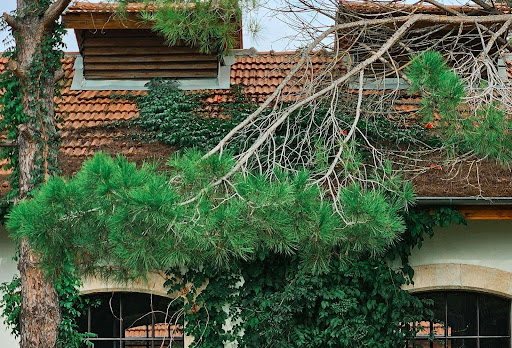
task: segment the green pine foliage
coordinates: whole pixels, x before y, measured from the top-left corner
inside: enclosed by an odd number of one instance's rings
[[[171,294],[180,293],[187,320],[185,332],[189,335],[197,338],[192,347],[215,348],[222,346],[224,342],[236,342],[239,347],[249,348],[270,347],[282,348],[295,347],[313,348],[320,347],[358,347],[393,348],[405,346],[405,340],[414,336],[416,328],[406,324],[427,320],[432,317],[429,301],[422,301],[403,289],[403,285],[410,283],[412,270],[407,261],[413,248],[420,248],[424,238],[433,236],[433,227],[465,222],[459,212],[446,208],[431,211],[413,209],[404,216],[408,228],[402,236],[403,242],[391,247],[388,256],[402,259],[402,269],[394,269],[387,258],[373,258],[366,254],[350,260],[334,259],[328,272],[317,274],[305,272],[298,256],[258,252],[257,259],[246,262],[233,262],[227,270],[220,270],[209,267],[199,269],[174,269],[169,271],[170,278],[166,284]],[[232,325],[232,329],[225,325],[227,319]]]
[[[164,37],[170,46],[182,46],[197,47],[203,53],[212,54],[222,54],[238,46],[240,38],[242,13],[239,0],[190,0],[186,1],[176,0],[141,0],[137,1],[127,0],[118,0],[121,6],[120,12],[122,16],[126,4],[132,2],[138,2],[150,4],[141,14],[142,19],[152,23],[152,29]]]
[[[342,216],[333,210],[333,202],[325,198],[321,188],[310,184],[308,172],[276,173],[273,179],[256,173],[238,174],[229,182],[202,192],[214,178],[221,177],[233,167],[234,159],[228,155],[200,160],[202,153],[193,150],[169,159],[169,173],[156,172],[154,165],[146,164],[139,168],[122,157],[114,159],[100,153],[84,164],[82,169],[75,177],[68,179],[55,177],[42,186],[33,199],[20,202],[10,213],[7,225],[14,239],[27,238],[35,250],[41,254],[41,266],[52,278],[68,272],[75,267],[82,273],[100,273],[121,279],[144,278],[151,272],[180,266],[197,267],[207,264],[222,269],[235,260],[251,260],[261,251],[285,255],[297,255],[306,269],[316,274],[328,270],[332,258],[344,258],[364,252],[381,253],[396,240],[405,227],[399,212],[404,208],[386,197],[382,191],[361,188],[355,184],[343,189],[339,205],[347,208]],[[196,200],[188,205],[182,203],[195,195]]]
[[[410,91],[416,93],[420,93],[422,97],[422,112],[425,122],[433,122],[436,117],[439,124],[437,131],[442,141],[449,150],[456,149],[458,153],[472,152],[480,158],[490,158],[503,165],[512,163],[512,119],[498,103],[492,103],[482,109],[472,111],[464,101],[466,95],[464,83],[456,73],[449,68],[446,62],[439,52],[426,51],[413,59],[406,73],[411,82]]]
[[[414,93],[420,92],[422,95],[422,109],[421,111],[425,118],[424,122],[433,122],[435,113],[440,114],[444,123],[448,125],[453,122],[456,122],[459,117],[458,107],[465,95],[465,87],[459,76],[448,67],[445,60],[439,52],[427,51],[413,59],[406,73],[411,82],[410,91]]]
[[[462,122],[461,127],[461,132],[464,138],[461,146],[464,151],[472,151],[477,155],[481,157],[489,157],[495,159],[498,163],[507,164],[512,162],[512,119],[502,109],[498,104],[494,103],[488,106],[484,109],[478,110],[476,114],[467,116]]]

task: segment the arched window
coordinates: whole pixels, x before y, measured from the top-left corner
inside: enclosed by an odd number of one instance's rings
[[[90,339],[95,348],[149,348],[162,347],[183,348],[183,313],[172,306],[171,299],[160,296],[138,293],[120,293],[108,293],[96,294],[87,296],[91,303],[86,316],[81,318],[78,323],[81,332],[92,332],[98,336]]]
[[[434,321],[423,321],[419,324],[421,328],[416,337],[415,342],[409,342],[407,347],[436,348],[511,348],[511,327],[510,323],[511,307],[511,300],[491,295],[459,291],[426,292],[417,297],[434,300]],[[436,338],[429,342],[429,336]]]

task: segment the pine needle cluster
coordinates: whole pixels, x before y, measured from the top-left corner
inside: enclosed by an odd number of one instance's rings
[[[250,260],[269,253],[298,256],[305,270],[316,273],[327,271],[333,258],[344,260],[365,253],[383,253],[405,229],[400,213],[405,209],[400,201],[391,199],[384,191],[365,189],[355,183],[343,189],[337,204],[345,208],[343,214],[336,213],[332,200],[327,199],[320,186],[310,184],[309,174],[304,171],[293,174],[283,172],[275,174],[273,178],[255,173],[238,174],[223,185],[209,186],[213,178],[221,177],[233,167],[234,159],[228,155],[201,160],[202,152],[191,150],[169,159],[168,173],[157,172],[154,164],[145,164],[139,167],[122,157],[112,158],[104,154],[98,154],[84,164],[80,172],[71,179],[54,177],[39,189],[32,199],[20,202],[9,214],[7,226],[16,240],[27,238],[41,257],[41,265],[51,278],[63,273],[94,274],[125,280],[146,277],[150,272],[166,270],[176,267],[200,268],[204,265],[212,265],[218,269],[224,269],[237,260]],[[191,203],[184,203],[192,197],[197,198]]]
[[[498,103],[490,103],[486,107],[473,110],[464,101],[466,94],[466,86],[459,76],[449,68],[445,60],[439,52],[426,51],[413,59],[409,68],[406,73],[411,82],[410,90],[414,93],[420,93],[422,97],[422,107],[421,112],[424,117],[424,122],[438,122],[437,130],[442,140],[449,149],[456,149],[461,153],[472,152],[480,158],[491,158],[504,165],[512,162],[512,120]]]
[[[140,2],[149,5],[139,13],[144,21],[152,22],[152,29],[162,35],[167,41],[170,46],[185,46],[198,48],[202,53],[211,54],[221,54],[234,48],[239,44],[241,28],[242,11],[238,0],[141,0],[137,1],[129,0],[118,0],[120,7],[119,15],[123,15],[125,6],[131,2]]]

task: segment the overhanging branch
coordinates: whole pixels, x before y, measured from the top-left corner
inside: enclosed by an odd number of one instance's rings
[[[9,140],[2,140],[4,141],[0,141],[0,148],[13,147],[17,145],[16,142],[17,141]]]
[[[496,14],[503,14],[503,12],[488,4],[481,0],[471,0],[475,3],[491,13]]]
[[[22,26],[21,25],[16,19],[15,17],[5,12],[3,14],[3,18],[6,23],[14,30],[17,31],[21,30]]]
[[[43,23],[44,27],[48,28],[49,27],[59,18],[63,11],[64,11],[71,1],[72,0],[57,0],[57,1],[50,5],[46,11],[43,18]]]
[[[330,35],[337,31],[341,31],[361,27],[368,27],[388,24],[393,23],[404,23],[414,18],[413,22],[417,23],[421,22],[425,23],[442,24],[473,24],[480,25],[484,23],[502,23],[507,21],[512,18],[512,14],[508,14],[481,16],[468,16],[462,14],[458,16],[449,17],[440,15],[420,14],[407,15],[390,18],[370,19],[366,19],[345,23],[335,25],[329,28],[319,35],[307,48],[303,50],[300,58],[293,68],[274,91],[259,108],[236,126],[212,149],[202,158],[207,158],[212,156],[217,153],[222,154],[223,148],[234,135],[254,120],[274,101],[280,96],[282,91],[292,78],[306,62],[309,55],[317,46],[321,42]],[[382,55],[375,58],[379,59]]]
[[[447,12],[456,16],[463,16],[465,15],[435,0],[425,0],[425,2],[429,3]],[[500,36],[498,36],[494,39],[497,41],[502,45],[506,46],[511,52],[512,50],[512,44],[507,41],[507,40]],[[494,32],[485,26],[481,24],[477,23],[477,25],[481,30],[494,36],[495,34]]]

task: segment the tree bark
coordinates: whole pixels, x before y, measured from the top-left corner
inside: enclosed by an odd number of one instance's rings
[[[37,81],[27,77],[30,69],[33,65],[44,38],[52,33],[54,24],[71,0],[56,0],[45,8],[34,9],[34,0],[17,0],[17,13],[15,17],[4,13],[4,19],[15,34],[17,52],[15,60],[8,66],[22,82],[23,90],[23,110],[28,122],[19,125],[16,143],[18,149],[19,191],[18,200],[24,199],[34,187],[34,172],[43,173],[45,181],[51,174],[51,169],[55,163],[58,149],[51,149],[56,128],[54,111],[55,77],[41,73]],[[52,348],[56,346],[61,316],[58,296],[52,280],[47,278],[44,273],[38,266],[39,257],[31,247],[29,241],[23,240],[20,245],[20,252],[18,264],[21,282],[20,348]],[[39,93],[31,93],[29,86],[37,83]]]

